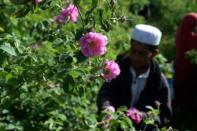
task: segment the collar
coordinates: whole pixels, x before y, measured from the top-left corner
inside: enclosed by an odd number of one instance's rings
[[[138,78],[148,78],[150,71],[150,65],[149,68],[143,73],[138,76]],[[136,74],[135,70],[131,65],[129,69],[130,71],[133,76],[133,78],[136,78]]]

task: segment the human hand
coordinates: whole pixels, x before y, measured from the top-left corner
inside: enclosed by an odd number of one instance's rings
[[[104,116],[102,116],[102,121],[98,122],[98,124],[102,129],[106,129],[109,128],[110,124],[110,122],[113,118],[112,115],[115,111],[115,108],[112,106],[105,106],[105,108],[104,106],[102,111],[104,114]]]
[[[115,112],[115,108],[112,106],[108,106],[106,107],[105,107],[104,111],[113,112]]]

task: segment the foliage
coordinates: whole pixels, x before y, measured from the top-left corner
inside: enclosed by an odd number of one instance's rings
[[[147,22],[157,25],[164,30],[164,34],[170,39],[161,40],[168,45],[172,45],[173,36],[170,36],[175,30],[177,24],[181,16],[187,11],[197,9],[195,5],[188,2],[183,2],[180,0],[176,0],[174,5],[178,5],[172,7],[171,2],[165,2],[159,1],[155,2],[157,13],[146,21],[143,17],[138,15],[138,12],[147,4],[151,3],[151,1],[145,0],[122,1],[112,0],[66,0],[43,0],[37,5],[34,0],[0,0],[0,68],[0,130],[42,130],[97,130],[97,121],[95,101],[98,90],[104,81],[100,76],[101,72],[100,68],[106,59],[114,59],[118,53],[126,51],[129,47],[129,40],[131,28],[137,23],[143,23]],[[86,33],[93,30],[107,36],[108,40],[107,49],[107,53],[100,57],[96,57],[88,58],[82,55],[78,42],[81,37]],[[69,22],[65,24],[57,24],[54,19],[68,3],[73,3],[78,7],[79,11],[78,21],[75,23]],[[127,118],[120,116],[124,114],[118,111],[114,117],[118,119],[113,120],[114,125],[122,121],[121,127],[125,129],[133,126]],[[176,13],[176,8],[180,17],[173,17]],[[170,59],[173,51],[166,56]],[[161,49],[165,51],[166,46]],[[185,9],[183,5],[186,5]]]
[[[147,19],[147,22],[152,24],[153,25],[160,27],[161,30],[163,35],[160,48],[163,55],[169,59],[170,61],[175,59],[175,36],[177,28],[179,25],[181,21],[181,20],[186,13],[193,12],[197,12],[197,5],[193,3],[196,3],[196,0],[187,1],[179,0],[172,0],[174,1],[168,0],[163,1],[161,0],[149,0],[150,2],[150,6],[151,14],[149,19]]]
[[[185,55],[186,58],[193,64],[197,64],[197,53],[196,49],[192,49],[192,50],[187,51]]]
[[[127,117],[125,113],[127,109],[126,107],[122,106],[123,107],[119,107],[116,112],[112,113],[114,112],[103,111],[101,115],[101,117],[100,115],[102,121],[101,121],[98,123],[101,127],[102,130],[119,130],[117,129],[129,130],[133,131],[136,129],[133,126],[133,122],[128,118],[130,117]],[[107,117],[111,116],[110,120],[106,119]]]
[[[172,64],[174,63],[169,63],[165,57],[160,53],[157,55],[156,55],[155,59],[159,64],[161,70],[166,77],[171,79],[173,76],[173,72],[174,74],[173,69],[173,65]]]
[[[101,121],[97,123],[101,128],[103,130],[116,130],[121,129],[131,131],[135,131],[136,129],[134,128],[135,122],[130,119],[126,114],[127,108],[124,106],[120,107],[119,107],[116,112],[103,111],[100,117]],[[156,125],[158,114],[159,116],[159,109],[155,109],[150,106],[147,106],[148,111],[146,113],[146,117],[144,117],[142,123],[144,123],[145,126],[143,127],[144,129],[142,130],[146,130],[146,125],[153,125],[157,127],[157,123]]]

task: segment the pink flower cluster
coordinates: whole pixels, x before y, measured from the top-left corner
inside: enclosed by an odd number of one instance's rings
[[[67,8],[63,8],[61,11],[59,16],[56,16],[55,21],[58,23],[66,23],[68,21],[76,22],[78,17],[78,10],[76,6],[72,4],[70,4]]]
[[[43,1],[41,0],[35,0],[35,3],[38,4]]]
[[[138,110],[135,108],[131,108],[128,110],[127,111],[126,115],[133,121],[138,124],[139,123],[141,122],[142,118],[142,113]]]
[[[99,33],[94,32],[90,32],[88,33],[81,38],[80,38],[79,42],[81,50],[84,56],[85,55],[87,57],[98,56],[103,55],[106,51],[107,37]]]
[[[103,70],[103,74],[105,79],[107,80],[105,81],[109,81],[112,80],[112,79],[117,77],[120,73],[120,69],[118,64],[115,62],[111,60],[112,61],[107,61],[105,62],[105,66]]]

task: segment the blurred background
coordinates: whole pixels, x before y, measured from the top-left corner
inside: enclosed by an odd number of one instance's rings
[[[159,62],[162,70],[168,79],[173,96],[173,65],[175,58],[175,36],[177,28],[185,14],[191,12],[197,12],[197,0],[100,0],[43,0],[37,4],[35,0],[0,0],[0,131],[12,130],[17,131],[40,131],[49,130],[62,131],[97,130],[97,110],[95,101],[99,89],[104,81],[99,75],[101,71],[102,62],[107,59],[111,59],[115,60],[117,55],[127,51],[130,46],[130,37],[132,29],[136,24],[144,23],[153,25],[161,29],[163,35],[160,46],[160,54],[155,58]],[[93,30],[107,36],[108,40],[107,49],[107,53],[101,57],[88,58],[82,55],[78,42],[81,37],[87,32]],[[74,23],[70,22],[62,24],[55,21],[55,17],[59,15],[62,8],[64,8],[70,3],[76,5],[79,11],[78,21]],[[178,126],[184,126],[184,120],[183,118]],[[195,118],[193,122],[195,126]]]

